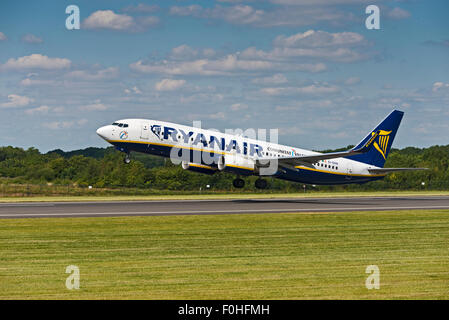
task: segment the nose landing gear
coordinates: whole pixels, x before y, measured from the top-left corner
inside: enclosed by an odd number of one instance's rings
[[[125,164],[129,164],[131,162],[130,155],[129,156],[128,152],[123,160]]]

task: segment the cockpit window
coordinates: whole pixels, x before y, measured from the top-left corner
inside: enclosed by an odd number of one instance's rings
[[[115,122],[111,125],[116,126],[127,128],[128,126],[128,124],[121,123]]]

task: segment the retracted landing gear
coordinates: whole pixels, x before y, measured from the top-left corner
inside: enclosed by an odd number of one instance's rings
[[[244,180],[240,178],[237,178],[233,180],[233,186],[236,188],[243,188],[245,184],[245,181]]]
[[[129,153],[128,152],[123,160],[125,164],[129,164],[131,161]]]
[[[266,180],[260,178],[255,181],[255,187],[258,189],[266,189],[268,184]]]

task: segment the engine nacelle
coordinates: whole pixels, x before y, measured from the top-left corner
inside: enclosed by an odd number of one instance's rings
[[[208,166],[200,164],[190,163],[191,162],[182,161],[181,165],[184,170],[187,170],[201,173],[208,174],[210,175],[215,173],[217,171],[215,168]]]
[[[217,166],[220,171],[222,171],[226,168],[226,164],[225,155],[223,155],[219,158]]]
[[[223,171],[223,170],[239,174],[246,175],[251,175],[255,173],[256,166],[255,165],[255,160],[250,159],[237,155],[229,154],[221,155],[218,161],[217,166],[218,170]]]

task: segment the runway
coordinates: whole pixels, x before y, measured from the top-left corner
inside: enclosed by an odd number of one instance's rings
[[[449,209],[449,196],[415,196],[411,197],[374,197],[302,198],[212,200],[177,200],[155,201],[120,201],[98,202],[50,202],[28,203],[0,203],[0,218],[37,218],[60,217],[101,217],[124,216],[146,216],[224,214],[254,214],[292,212],[334,212],[357,211],[390,210],[445,209]]]

